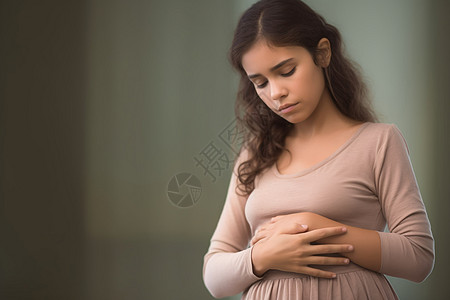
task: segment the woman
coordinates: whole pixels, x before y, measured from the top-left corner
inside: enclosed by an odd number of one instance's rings
[[[224,208],[204,261],[203,273],[205,284],[214,297],[224,297],[243,292],[242,299],[398,299],[384,274],[421,282],[430,274],[434,263],[434,243],[428,219],[410,161],[407,146],[396,125],[378,123],[367,99],[365,86],[357,70],[343,54],[339,31],[299,0],[263,0],[256,3],[243,14],[236,29],[230,52],[231,63],[242,74],[236,109],[237,120],[248,131],[234,168]],[[390,232],[383,232],[387,223]]]

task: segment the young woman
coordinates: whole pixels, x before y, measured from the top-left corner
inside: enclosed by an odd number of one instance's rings
[[[236,109],[237,120],[246,130],[245,140],[234,166],[224,208],[204,260],[203,276],[206,286],[214,297],[224,297],[243,292],[242,299],[398,299],[384,274],[421,282],[428,276],[434,265],[434,242],[426,212],[410,161],[406,143],[396,125],[378,123],[367,100],[365,86],[357,70],[343,54],[339,31],[299,0],[262,0],[250,7],[242,16],[236,29],[230,52],[231,63],[242,74]]]

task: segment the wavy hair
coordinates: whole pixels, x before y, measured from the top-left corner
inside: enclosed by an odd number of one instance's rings
[[[277,47],[288,46],[300,46],[306,48],[312,56],[316,66],[319,52],[317,45],[321,38],[327,38],[331,45],[331,60],[327,68],[322,68],[326,83],[326,87],[329,91],[333,102],[342,114],[354,120],[376,122],[377,118],[371,106],[368,96],[367,88],[357,65],[346,56],[343,49],[341,35],[337,28],[327,23],[324,18],[300,0],[261,0],[252,5],[241,17],[235,30],[231,47],[229,51],[229,59],[232,65],[241,75],[235,107],[238,131],[244,133],[244,143],[239,152],[247,147],[249,155],[247,160],[242,162],[238,167],[239,190],[248,196],[254,189],[256,176],[275,163],[285,148],[285,139],[291,129],[294,125],[276,114],[260,99],[253,85],[242,66],[242,57],[258,40],[263,39],[269,44]]]

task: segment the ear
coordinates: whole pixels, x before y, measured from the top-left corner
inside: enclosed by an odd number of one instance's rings
[[[331,60],[331,45],[328,39],[326,38],[321,38],[317,45],[317,61],[320,66],[324,68],[328,67],[329,64]]]

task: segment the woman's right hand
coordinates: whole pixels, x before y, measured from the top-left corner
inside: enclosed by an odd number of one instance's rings
[[[274,269],[282,271],[300,273],[317,277],[330,278],[335,278],[334,273],[310,267],[309,265],[345,265],[349,263],[349,259],[344,257],[327,256],[323,256],[324,254],[352,252],[353,248],[351,245],[337,244],[310,244],[320,240],[329,237],[343,234],[347,231],[345,227],[328,227],[309,231],[304,233],[290,234],[276,234],[260,240],[253,246],[252,255],[253,270],[256,276],[261,276],[270,269]]]

